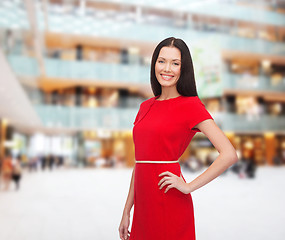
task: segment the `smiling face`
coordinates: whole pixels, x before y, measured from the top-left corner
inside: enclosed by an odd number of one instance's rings
[[[155,64],[155,74],[157,79],[161,86],[169,87],[174,86],[176,86],[176,84],[180,76],[181,68],[181,54],[179,49],[175,47],[162,47],[160,51],[157,60]]]

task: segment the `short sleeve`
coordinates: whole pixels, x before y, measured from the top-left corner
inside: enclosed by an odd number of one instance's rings
[[[214,120],[212,116],[210,114],[205,107],[205,106],[198,97],[192,102],[191,103],[191,112],[188,125],[190,130],[196,132],[202,132],[197,128],[192,128],[195,126],[199,123],[205,121],[203,120],[212,119]]]

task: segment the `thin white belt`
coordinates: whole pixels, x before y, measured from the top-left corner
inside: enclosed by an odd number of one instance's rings
[[[175,163],[179,162],[179,160],[169,161],[158,161],[144,160],[136,160],[136,163]]]

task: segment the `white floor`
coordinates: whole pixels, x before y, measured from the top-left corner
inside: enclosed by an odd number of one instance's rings
[[[61,169],[52,172],[24,173],[21,190],[17,192],[12,189],[7,192],[0,191],[0,240],[113,240],[118,239],[118,228],[127,194],[131,175],[131,169],[79,169],[65,170]],[[257,170],[257,179],[239,179],[231,173],[221,176],[202,188],[192,193],[194,203],[196,224],[196,235],[198,240],[285,240],[285,230],[284,226],[285,220],[285,167],[262,167]],[[183,171],[184,176],[188,182],[200,173],[190,173]]]

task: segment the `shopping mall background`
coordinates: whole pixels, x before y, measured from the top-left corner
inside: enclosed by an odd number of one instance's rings
[[[108,176],[110,189],[112,177],[116,176],[116,196],[109,191],[110,197],[118,197],[115,220],[99,227],[102,231],[99,239],[114,239],[113,230],[108,232],[109,228],[116,229],[129,186],[130,174],[135,162],[132,128],[140,103],[153,96],[150,84],[150,60],[154,48],[162,39],[172,36],[183,39],[190,48],[194,64],[198,95],[218,125],[222,129],[237,151],[240,161],[221,177],[226,182],[243,181],[239,190],[243,191],[245,186],[261,186],[263,195],[258,195],[257,201],[267,193],[266,185],[278,196],[278,201],[273,197],[266,207],[274,205],[278,214],[284,196],[278,195],[275,185],[284,180],[285,148],[285,1],[277,0],[248,1],[244,0],[205,1],[189,0],[139,1],[121,0],[0,0],[0,65],[1,69],[0,84],[0,165],[9,154],[19,159],[23,170],[21,187],[18,193],[25,199],[27,189],[37,189],[34,200],[42,194],[50,197],[48,190],[40,185],[41,181],[50,181],[49,177],[62,181],[72,174],[80,179],[99,174],[103,179],[97,179],[100,185]],[[218,153],[208,139],[201,133],[197,133],[181,158],[181,166],[190,180],[213,162]],[[7,195],[13,188],[12,184],[9,190],[0,192],[0,209],[5,208],[8,199],[18,206],[20,195]],[[198,236],[205,240],[214,235],[203,235],[204,227],[198,222]],[[6,239],[21,239],[20,236],[10,235],[7,230]],[[256,203],[252,199],[244,205],[249,208]],[[247,235],[243,235],[242,239],[254,239],[256,235]],[[264,231],[257,239],[268,239]],[[90,239],[97,239],[94,232],[90,231]],[[281,230],[276,232],[276,239],[281,239]],[[197,190],[211,199],[213,195],[205,195],[205,190]],[[229,185],[222,185],[225,192],[230,189]],[[248,228],[258,223],[248,222]],[[240,193],[238,202],[245,200]],[[245,194],[257,193],[250,189]],[[285,218],[280,215],[274,219],[280,220]],[[12,220],[9,211],[6,216]],[[212,193],[210,184],[207,189]],[[234,193],[231,197],[237,201]],[[108,197],[100,203],[106,203]],[[275,222],[270,222],[272,229]],[[227,239],[235,239],[229,235]],[[281,225],[276,221],[276,227]]]

